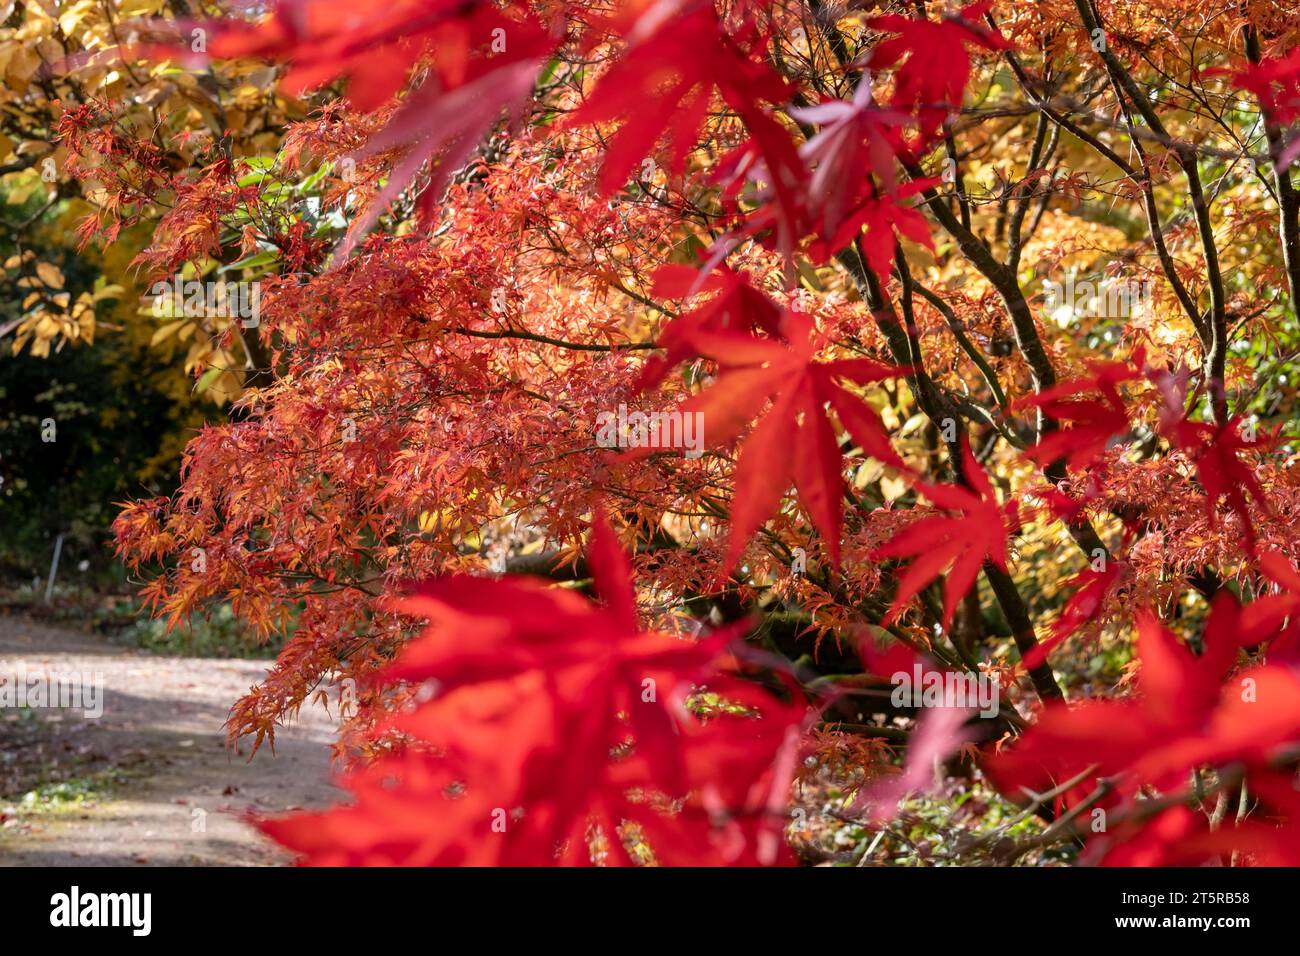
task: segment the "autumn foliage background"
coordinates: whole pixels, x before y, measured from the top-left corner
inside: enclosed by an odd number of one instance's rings
[[[184,371],[222,412],[187,440],[175,492],[127,502],[114,524],[116,548],[156,612],[175,622],[221,601],[280,652],[265,681],[234,703],[228,731],[262,745],[313,696],[346,716],[335,750],[353,805],[262,820],[264,830],[314,864],[778,863],[1293,864],[1300,862],[1300,672],[1294,614],[1300,605],[1294,425],[1300,225],[1292,162],[1300,151],[1300,9],[1280,2],[1049,0],[1040,3],[514,2],[283,0],[274,8],[89,1],[0,4],[7,117],[0,164],[11,205],[76,221],[77,262],[100,262],[78,289],[22,228],[7,239],[5,271],[16,283],[13,352],[98,347],[99,301],[129,301],[177,275],[259,283],[256,324],[188,315],[147,316],[153,349],[185,344]],[[597,423],[619,410],[700,414],[703,454],[628,433],[611,449]],[[891,695],[894,674],[962,674],[998,691],[991,714],[962,699],[901,706]],[[1104,282],[1143,293],[1100,311],[1058,293]]]

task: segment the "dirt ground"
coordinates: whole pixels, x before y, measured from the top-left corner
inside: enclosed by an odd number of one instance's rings
[[[245,821],[246,814],[320,807],[337,801],[344,795],[330,784],[329,749],[336,722],[321,708],[304,707],[300,718],[277,734],[275,754],[264,745],[253,758],[228,750],[222,725],[233,702],[266,672],[263,661],[166,657],[113,645],[103,638],[0,615],[0,680],[24,667],[28,677],[50,673],[103,674],[103,715],[87,719],[80,710],[0,708],[0,865],[130,866],[135,865],[283,865],[291,860]]]

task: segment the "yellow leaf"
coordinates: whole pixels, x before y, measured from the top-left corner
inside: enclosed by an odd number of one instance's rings
[[[10,191],[6,201],[7,205],[11,205],[18,206],[24,204],[27,200],[40,186],[40,182],[39,178],[31,178],[26,182],[21,182]]]
[[[167,338],[176,333],[181,326],[185,324],[189,320],[180,320],[166,324],[155,331],[152,336],[150,342],[150,346],[156,346]]]
[[[120,14],[123,18],[128,18],[148,16],[155,16],[162,12],[166,5],[166,0],[124,0],[121,7]]]
[[[41,281],[48,287],[52,289],[62,289],[64,285],[64,275],[58,267],[50,263],[44,262],[39,262],[36,266],[36,272]]]
[[[880,482],[882,497],[888,502],[894,501],[907,491],[908,487],[908,483],[903,477],[883,476]]]
[[[29,155],[41,155],[51,151],[52,147],[51,144],[43,140],[26,140],[17,147],[16,154],[21,157],[25,157]]]
[[[59,334],[60,330],[59,324],[53,316],[46,312],[41,312],[34,328],[35,333],[39,338],[46,339],[50,339]]]

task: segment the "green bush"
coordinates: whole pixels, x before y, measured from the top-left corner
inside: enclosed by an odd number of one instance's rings
[[[119,632],[115,640],[161,654],[195,657],[232,657],[262,659],[273,659],[282,643],[274,639],[266,644],[260,644],[236,617],[229,604],[221,604],[211,611],[206,619],[197,613],[168,633],[165,620],[150,620],[146,617],[139,617],[129,626]]]

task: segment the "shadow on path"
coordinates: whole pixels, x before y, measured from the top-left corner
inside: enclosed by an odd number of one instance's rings
[[[0,616],[0,681],[22,666],[29,677],[49,673],[103,674],[103,716],[88,719],[78,710],[0,711],[0,865],[128,866],[133,865],[283,865],[290,859],[245,822],[245,814],[322,807],[344,796],[330,784],[329,748],[336,724],[322,707],[304,704],[300,718],[277,732],[275,754],[264,745],[250,763],[246,744],[242,754],[227,750],[223,725],[233,702],[264,675],[269,661],[164,657],[108,644],[104,640],[14,617]],[[40,793],[61,782],[65,790],[88,789],[88,798],[29,812],[21,798],[29,791]]]

